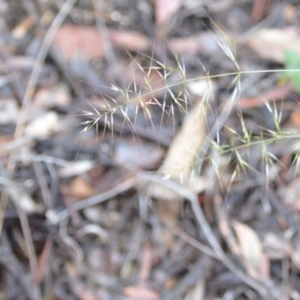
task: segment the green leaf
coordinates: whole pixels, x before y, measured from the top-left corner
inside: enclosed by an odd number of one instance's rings
[[[285,50],[284,54],[285,58],[285,63],[287,71],[288,70],[295,70],[299,69],[299,73],[297,72],[293,72],[287,73],[287,75],[291,80],[297,92],[300,93],[300,55],[297,53],[291,50]]]

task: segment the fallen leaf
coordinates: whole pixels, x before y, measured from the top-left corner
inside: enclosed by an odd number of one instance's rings
[[[261,29],[258,33],[248,40],[248,45],[264,59],[271,60],[280,63],[285,63],[284,51],[288,49],[294,51],[300,55],[300,36],[299,31],[295,28],[286,28],[282,29]]]
[[[53,43],[66,59],[70,61],[79,56],[82,56],[89,60],[103,57],[105,53],[103,45],[103,39],[108,38],[113,45],[120,48],[130,48],[131,50],[140,51],[146,50],[151,44],[150,40],[146,37],[137,32],[131,31],[109,31],[105,36],[102,36],[98,29],[94,27],[73,25],[64,25],[58,30],[54,39]]]
[[[260,241],[257,235],[253,229],[246,225],[236,221],[233,222],[233,227],[236,233],[239,243],[242,252],[241,252],[245,259],[247,260],[256,268],[259,266],[261,258],[262,252],[262,246]]]
[[[236,233],[239,244],[241,251],[241,253],[247,264],[246,267],[248,272],[251,276],[255,277],[259,276],[265,278],[269,277],[268,260],[263,250],[261,242],[258,236],[254,230],[248,226],[240,222],[234,221],[232,225]]]
[[[70,190],[71,194],[77,198],[82,199],[93,196],[94,195],[97,193],[96,190],[87,183],[82,176],[78,176],[74,179],[73,179],[70,185]]]
[[[57,32],[53,41],[53,43],[62,54],[67,60],[73,60],[76,56],[81,55],[88,59],[93,59],[101,57],[104,55],[104,49],[102,44],[102,40],[97,29],[93,27],[82,26],[72,25],[63,25]]]
[[[151,45],[150,41],[147,37],[143,35],[138,32],[130,31],[111,31],[109,34],[110,39],[112,44],[120,48],[129,48],[130,50],[141,51],[147,50]]]
[[[142,300],[140,299],[147,300],[160,300],[161,298],[161,296],[156,292],[152,290],[145,287],[131,286],[127,287],[126,286],[123,290],[124,295],[125,295],[131,298],[131,300]]]
[[[185,178],[190,176],[190,172],[199,150],[206,135],[206,125],[204,116],[206,112],[206,106],[204,101],[199,100],[188,115],[186,116],[180,131],[178,133],[175,138],[159,171],[166,176],[174,176],[180,178]]]
[[[173,1],[165,0],[155,0],[155,14],[156,24],[161,25],[167,22],[172,16],[174,14],[178,11],[181,6],[182,2],[181,0],[171,0]]]
[[[59,118],[57,113],[53,111],[50,111],[38,118],[30,122],[25,128],[25,134],[34,137],[42,139],[48,138],[51,134],[59,130]]]
[[[163,163],[158,172],[168,178],[178,179],[184,185],[189,186],[191,175],[191,169],[197,156],[197,154],[206,136],[206,126],[205,119],[206,107],[205,102],[199,100],[188,115],[186,116],[180,131],[177,134],[170,147]],[[176,223],[181,207],[182,196],[166,187],[158,183],[152,183],[147,189],[148,195],[149,195],[158,199],[158,212],[168,223]]]

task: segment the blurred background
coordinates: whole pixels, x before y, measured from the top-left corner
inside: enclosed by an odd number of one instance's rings
[[[299,179],[300,79],[300,6],[299,1],[255,0],[151,0],[0,0],[0,291],[0,299],[154,300],[167,299],[207,300],[220,299],[300,299]]]

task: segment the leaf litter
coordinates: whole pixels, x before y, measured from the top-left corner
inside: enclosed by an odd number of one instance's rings
[[[2,42],[0,46],[1,61],[0,88],[0,226],[1,230],[0,249],[1,279],[0,296],[4,299],[262,299],[299,299],[299,196],[299,127],[298,62],[300,56],[296,13],[300,6],[294,2],[282,4],[268,1],[236,4],[232,1],[220,0],[216,2],[164,1],[102,1],[94,5],[88,2],[68,0],[62,5],[61,1],[4,1],[0,3]],[[46,36],[54,36],[53,42],[48,50]],[[37,60],[37,54],[44,52],[45,59]],[[24,124],[21,133],[16,124]],[[272,22],[274,14],[279,23]]]

